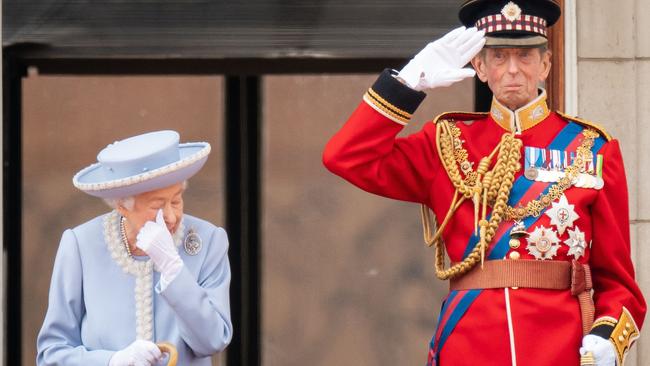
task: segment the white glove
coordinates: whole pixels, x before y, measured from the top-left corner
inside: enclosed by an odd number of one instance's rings
[[[183,262],[179,255],[172,236],[165,224],[162,210],[159,210],[156,217],[156,222],[149,221],[142,227],[137,236],[136,246],[146,252],[154,263],[157,269],[161,274],[161,286],[163,290],[181,271],[183,266]]]
[[[583,337],[582,344],[580,351],[581,356],[584,356],[587,352],[591,352],[596,362],[596,366],[616,366],[616,352],[614,346],[614,344],[607,339],[601,337],[593,334],[589,334]]]
[[[155,365],[158,361],[162,359],[162,354],[157,345],[151,342],[143,340],[136,340],[125,348],[113,354],[109,362],[109,366],[150,366]]]
[[[409,87],[418,91],[449,85],[475,75],[475,71],[470,68],[463,68],[483,47],[485,43],[485,31],[472,28],[459,27],[437,40],[430,43],[422,50],[399,72],[398,77],[404,81]]]

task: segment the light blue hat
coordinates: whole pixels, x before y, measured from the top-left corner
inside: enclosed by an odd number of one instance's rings
[[[176,131],[167,130],[147,133],[111,143],[101,151],[97,157],[98,162],[87,167],[78,172],[73,178],[74,186],[86,193],[102,198],[123,198],[170,186],[188,179],[199,171],[206,161],[211,149],[210,144],[206,142],[196,142],[179,144],[179,135]]]

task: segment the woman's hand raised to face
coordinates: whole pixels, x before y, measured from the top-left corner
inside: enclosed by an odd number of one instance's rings
[[[165,223],[162,209],[158,211],[155,222],[149,221],[144,224],[137,236],[136,246],[146,252],[154,263],[166,282],[167,283],[171,282],[182,269],[183,263],[179,255],[172,236]]]

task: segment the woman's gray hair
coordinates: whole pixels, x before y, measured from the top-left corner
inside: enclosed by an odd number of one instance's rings
[[[115,210],[117,210],[120,206],[125,208],[129,211],[133,210],[135,200],[134,196],[128,196],[130,197],[118,198],[104,198],[103,201],[110,207]]]
[[[129,211],[133,209],[135,201],[135,196],[127,196],[129,197],[117,198],[104,198],[103,201],[110,207],[115,210],[117,210],[119,206],[123,207]],[[188,185],[188,181],[186,180],[182,182],[182,190],[185,191]]]

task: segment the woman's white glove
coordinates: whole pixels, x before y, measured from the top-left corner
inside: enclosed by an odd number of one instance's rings
[[[136,340],[125,348],[113,354],[109,362],[109,366],[149,366],[156,365],[157,362],[162,359],[163,355],[157,345],[151,342],[143,340]]]
[[[165,224],[162,210],[159,210],[156,217],[156,222],[148,221],[141,229],[137,236],[136,246],[146,252],[154,263],[157,269],[161,274],[161,288],[164,290],[168,284],[172,282],[181,270],[183,266],[183,262],[179,255],[172,236]]]
[[[399,72],[398,77],[404,81],[409,87],[418,91],[444,86],[448,86],[469,77],[473,77],[475,73],[474,69],[464,67],[483,47],[485,43],[485,30],[478,31],[476,27],[469,28],[459,27],[437,40],[430,43],[422,50]]]
[[[601,337],[593,334],[589,334],[583,337],[582,344],[580,351],[581,356],[584,356],[587,352],[591,352],[595,360],[595,366],[616,366],[616,352],[614,346],[614,344],[607,339]]]

